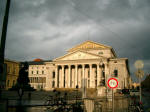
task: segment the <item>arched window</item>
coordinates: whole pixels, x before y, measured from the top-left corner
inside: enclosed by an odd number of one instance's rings
[[[102,78],[105,78],[105,73],[106,72],[102,71]]]
[[[118,70],[115,69],[114,72],[114,77],[118,77]]]
[[[52,77],[53,78],[55,78],[55,72],[53,70]]]

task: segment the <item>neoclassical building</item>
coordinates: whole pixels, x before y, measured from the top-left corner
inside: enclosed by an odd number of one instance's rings
[[[51,61],[44,62],[43,67],[45,67],[45,69],[43,69],[44,75],[44,77],[46,77],[44,84],[44,89],[47,90],[51,90],[55,88],[76,88],[77,85],[80,88],[84,86],[88,88],[96,88],[102,86],[107,86],[107,80],[112,77],[113,77],[117,78],[119,83],[118,85],[118,89],[129,88],[131,87],[131,78],[129,72],[128,63],[128,59],[126,58],[117,58],[115,52],[112,47],[94,42],[92,41],[86,41],[68,50],[68,52],[63,56],[57,58]],[[34,82],[34,76],[39,77],[41,77],[41,75],[36,75],[37,72],[33,73],[33,66],[29,66],[29,77],[33,76],[32,77],[32,80],[30,77],[30,81]],[[37,67],[40,65],[35,65],[37,70]],[[30,83],[35,87],[34,83]]]

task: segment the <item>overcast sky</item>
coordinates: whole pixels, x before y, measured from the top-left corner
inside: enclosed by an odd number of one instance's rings
[[[133,73],[135,72],[134,63],[138,58],[144,61],[144,69],[146,74],[149,73],[150,59],[150,43],[149,39],[150,35],[150,0],[11,0],[11,5],[9,19],[7,38],[6,42],[5,57],[12,60],[21,61],[27,61],[32,60],[36,58],[40,58],[48,60],[51,60],[57,57],[64,55],[68,49],[87,40],[91,40],[103,44],[108,45],[113,47],[116,52],[117,56],[121,58],[128,58],[130,63],[130,70],[132,74],[132,77],[135,77]],[[0,0],[0,29],[2,29],[2,24],[5,7],[5,0]]]

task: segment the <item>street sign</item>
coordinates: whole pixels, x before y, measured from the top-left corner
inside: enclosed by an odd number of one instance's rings
[[[118,87],[118,82],[116,78],[110,78],[107,82],[108,87],[113,89]]]
[[[114,110],[114,103],[115,105],[114,100],[114,94],[113,89],[118,87],[118,82],[116,78],[110,78],[107,82],[108,87],[112,89],[112,112],[114,112],[115,108]]]

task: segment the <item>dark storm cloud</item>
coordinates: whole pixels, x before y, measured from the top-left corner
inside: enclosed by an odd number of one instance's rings
[[[149,72],[148,68],[150,61],[150,55],[149,51],[150,45],[149,46],[150,28],[150,6],[150,0],[12,0],[11,2],[10,15],[8,29],[6,48],[6,52],[5,53],[7,58],[16,60],[20,61],[27,60],[32,60],[35,58],[52,59],[60,56],[66,53],[66,51],[74,46],[87,40],[92,40],[104,44],[111,46],[114,48],[119,58],[120,57],[125,57],[129,58],[130,66],[132,74],[135,70],[134,65],[135,60],[140,59],[144,60],[145,66],[144,71]],[[4,2],[2,6],[0,3],[1,11],[4,12]],[[0,26],[2,23],[3,14],[1,12],[0,19],[1,17]]]

